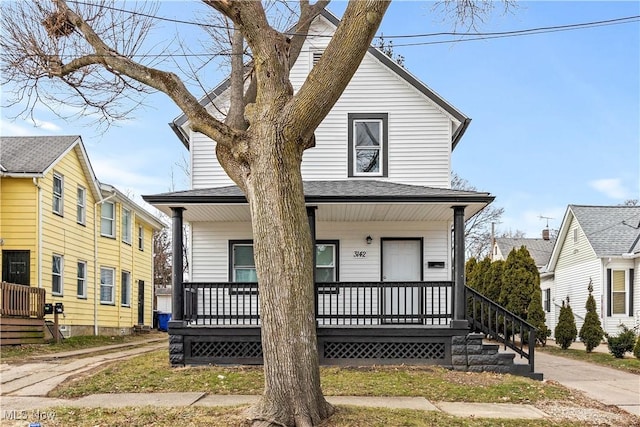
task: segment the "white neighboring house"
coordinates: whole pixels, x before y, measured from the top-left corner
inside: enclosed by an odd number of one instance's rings
[[[553,332],[557,323],[562,302],[568,299],[574,313],[578,331],[582,325],[586,312],[585,308],[589,284],[593,285],[593,294],[603,328],[608,334],[617,335],[620,331],[619,324],[625,324],[629,329],[640,324],[640,290],[637,283],[640,272],[640,206],[593,206],[569,205],[565,214],[555,246],[549,263],[547,276],[551,276],[553,280],[541,285],[543,293],[551,296],[548,308],[547,324]]]
[[[453,253],[461,249],[459,259],[464,260],[464,244],[454,245],[452,227],[463,233],[464,223],[494,200],[490,193],[451,190],[451,154],[471,120],[376,48],[371,47],[338,102],[315,132],[317,146],[305,152],[302,164],[305,196],[311,229],[316,246],[316,283],[334,282],[333,286],[319,287],[316,313],[319,325],[355,325],[412,324],[405,341],[397,328],[393,334],[369,331],[368,341],[392,340],[410,350],[416,345],[434,346],[435,350],[415,350],[424,358],[433,355],[441,361],[451,361],[451,339],[422,332],[420,339],[408,336],[417,332],[414,326],[452,328],[453,321]],[[171,335],[184,342],[184,354],[175,354],[176,363],[255,362],[260,356],[259,332],[248,332],[248,327],[230,331],[215,325],[259,325],[256,288],[245,284],[256,281],[249,207],[243,194],[222,169],[215,156],[215,141],[191,130],[185,116],[179,116],[171,126],[191,154],[191,190],[147,196],[143,199],[173,217],[176,230],[184,220],[189,223],[189,260],[191,285],[185,283],[186,293],[174,293],[174,319],[182,318],[175,312],[176,298],[185,298],[185,311],[194,306],[197,313],[183,313],[191,323],[185,327],[169,326]],[[312,24],[308,37],[290,73],[294,91],[300,87],[339,23],[336,17],[325,11]],[[221,83],[202,101],[212,113],[226,108],[229,81]],[[225,339],[244,352],[240,356],[224,347],[222,356],[213,356]],[[332,358],[324,344],[320,343],[321,358]],[[210,325],[207,333],[191,327]],[[385,287],[384,282],[400,282],[405,284]],[[258,340],[252,351],[247,349],[251,340]],[[395,360],[408,360],[400,354]],[[351,350],[337,350],[343,355]]]
[[[553,250],[554,245],[554,241],[549,238],[549,230],[545,229],[542,234],[542,238],[495,238],[491,261],[506,260],[510,252],[514,249],[519,249],[524,245],[534,261],[539,272],[543,272],[547,266]]]

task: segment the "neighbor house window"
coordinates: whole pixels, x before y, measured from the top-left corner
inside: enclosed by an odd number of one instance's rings
[[[607,269],[606,274],[607,295],[608,297],[607,312],[607,316],[620,315],[632,316],[634,312],[634,269],[622,270]]]
[[[63,256],[54,254],[52,257],[52,295],[63,295]]]
[[[59,215],[63,216],[63,187],[64,189],[63,180],[63,176],[58,174],[53,174],[53,193],[52,208],[53,212]]]
[[[101,267],[100,272],[100,302],[103,304],[114,304],[114,285],[115,269],[111,268]]]
[[[84,261],[77,261],[77,297],[82,298],[87,298],[87,263]]]
[[[131,226],[131,210],[124,208],[122,210],[122,221],[121,225],[122,231],[122,241],[128,244],[131,244],[132,233]]]
[[[388,116],[385,112],[384,114],[349,114],[348,119],[348,151],[349,177],[368,176],[387,176],[387,128]]]
[[[144,249],[144,227],[141,225],[139,225],[138,228],[138,249],[141,251],[145,250]]]
[[[544,290],[544,308],[545,312],[550,312],[551,310],[551,290],[552,289],[548,288]]]
[[[101,235],[108,237],[115,237],[115,207],[114,203],[110,202],[103,202],[101,209]]]
[[[122,271],[121,278],[121,305],[126,306],[130,306],[131,300],[131,273],[124,271]]]
[[[627,289],[625,277],[626,270],[612,270],[611,275],[611,314],[616,315],[623,315],[627,314]]]
[[[85,225],[86,220],[86,189],[78,185],[77,190],[77,223]]]

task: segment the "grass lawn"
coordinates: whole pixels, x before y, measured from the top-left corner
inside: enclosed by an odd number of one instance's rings
[[[624,358],[620,359],[616,358],[609,353],[595,352],[588,353],[582,348],[571,348],[564,350],[559,347],[552,345],[548,345],[544,347],[536,347],[536,351],[539,351],[554,355],[570,358],[622,370],[636,374],[640,374],[640,359],[635,358],[632,353],[626,353]]]
[[[550,383],[536,381],[517,376],[489,373],[474,374],[451,371],[439,367],[389,366],[351,368],[321,367],[322,390],[327,395],[386,396],[420,396],[433,401],[462,401],[475,402],[528,403],[546,399],[566,399],[570,393],[566,388]],[[71,398],[100,393],[145,392],[206,392],[216,394],[262,394],[264,380],[262,367],[222,367],[218,366],[200,367],[170,368],[167,350],[160,350],[109,365],[93,375],[66,382],[51,392],[50,397]]]
[[[18,361],[25,358],[36,355],[51,354],[62,352],[116,344],[120,344],[144,340],[152,338],[158,338],[167,337],[166,333],[156,332],[152,332],[148,334],[116,336],[81,336],[71,337],[63,340],[58,344],[54,343],[38,344],[29,344],[14,346],[5,346],[0,349],[0,359],[4,362]]]
[[[250,423],[245,418],[243,414],[244,408],[207,408],[197,407],[175,408],[146,408],[101,409],[55,408],[55,419],[46,421],[46,427],[94,426],[98,427],[165,426],[196,427],[205,426],[228,427],[249,427]],[[492,427],[496,426],[513,427],[576,427],[583,426],[584,422],[555,421],[547,419],[537,420],[518,420],[458,418],[439,412],[427,412],[411,410],[398,410],[378,408],[366,408],[341,406],[329,420],[322,424],[322,427],[443,427]]]

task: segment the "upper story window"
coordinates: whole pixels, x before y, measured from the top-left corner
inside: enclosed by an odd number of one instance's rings
[[[144,228],[142,225],[138,225],[138,248],[140,251],[144,251]]]
[[[63,216],[63,191],[64,187],[63,182],[63,176],[56,173],[54,173],[53,178],[53,192],[52,207],[53,213]]]
[[[122,210],[122,221],[121,225],[122,231],[122,241],[128,244],[131,244],[132,237],[131,210],[123,207]]]
[[[78,185],[77,190],[77,223],[84,225],[86,221],[86,189]]]
[[[101,235],[108,237],[115,237],[115,207],[114,203],[110,202],[104,202],[101,207]]]
[[[349,177],[367,177],[371,176],[380,177],[387,177],[387,168],[388,162],[387,158],[388,148],[388,114],[384,113],[375,114],[359,113],[359,114],[348,114],[348,123],[349,127],[348,132],[348,165],[349,169],[348,174]]]

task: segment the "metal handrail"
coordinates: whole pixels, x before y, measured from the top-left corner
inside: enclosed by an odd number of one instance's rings
[[[505,348],[509,348],[528,360],[530,372],[534,373],[535,365],[535,348],[537,328],[525,320],[496,303],[470,287],[465,286],[465,294],[467,302],[467,320],[474,331],[481,332],[495,340],[504,344]]]

